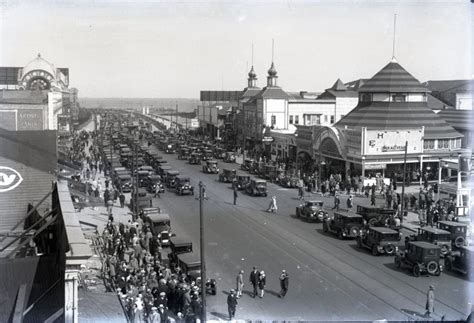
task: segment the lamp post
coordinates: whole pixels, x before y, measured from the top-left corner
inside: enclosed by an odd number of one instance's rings
[[[202,313],[201,322],[206,322],[206,273],[205,258],[204,227],[203,204],[203,200],[206,199],[204,191],[204,185],[201,180],[199,183],[199,205],[200,227],[200,247],[201,269],[201,287],[202,309]]]

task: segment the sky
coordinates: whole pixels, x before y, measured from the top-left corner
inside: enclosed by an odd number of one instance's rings
[[[279,78],[279,85],[288,92],[307,91],[321,92],[330,87],[339,78],[344,82],[371,77],[392,59],[394,14],[396,14],[395,56],[398,62],[420,81],[439,79],[463,79],[472,77],[472,6],[467,0],[435,1],[265,1],[261,0],[245,1],[158,1],[42,0],[30,1],[0,0],[0,66],[24,66],[38,54],[56,66],[70,68],[70,86],[78,88],[80,97],[97,97],[198,98],[200,90],[242,90],[247,84],[247,74],[252,62],[252,43],[254,48],[253,62],[260,87],[265,87],[267,73],[272,61],[272,38],[275,44],[273,57]]]

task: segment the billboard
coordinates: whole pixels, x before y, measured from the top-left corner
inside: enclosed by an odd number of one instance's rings
[[[363,128],[363,155],[390,155],[403,154],[405,149],[405,142],[408,142],[407,150],[407,154],[419,154],[423,152],[423,144],[424,128],[401,129],[379,130],[368,130],[367,128]]]
[[[44,106],[39,106],[39,108],[22,108],[21,106],[17,106],[11,105],[8,109],[4,109],[0,108],[0,128],[3,129],[13,131],[17,130],[20,131],[26,130],[30,131],[35,130],[44,130]]]

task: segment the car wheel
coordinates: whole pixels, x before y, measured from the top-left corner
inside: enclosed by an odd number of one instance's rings
[[[267,193],[264,193],[264,197],[267,197]]]
[[[328,231],[327,223],[325,222],[323,222],[323,232],[327,233]]]
[[[389,244],[385,246],[384,249],[385,253],[388,255],[392,255],[395,251],[395,247],[393,245]]]
[[[447,255],[449,251],[449,249],[447,245],[442,245],[441,247],[441,251],[440,251],[443,256]]]
[[[420,268],[418,264],[415,264],[412,271],[413,271],[414,278],[415,277],[419,277],[420,275]]]
[[[372,255],[374,256],[378,256],[379,254],[378,250],[376,245],[375,244],[372,248]]]
[[[429,274],[433,275],[438,271],[439,267],[438,263],[435,261],[430,261],[427,265],[427,267],[426,267]]]
[[[373,218],[369,220],[368,223],[369,226],[376,226],[376,225],[378,221],[376,218]]]
[[[460,236],[459,236],[455,238],[454,243],[457,248],[458,248],[462,247],[465,243],[465,241],[464,237]]]
[[[343,240],[344,238],[342,230],[339,230],[338,233],[338,235],[337,235],[339,239]]]
[[[359,229],[357,227],[353,227],[349,229],[350,234],[353,236],[358,236],[359,232]]]
[[[360,248],[364,247],[362,245],[362,241],[360,237],[357,237],[356,239],[357,243],[357,247]]]

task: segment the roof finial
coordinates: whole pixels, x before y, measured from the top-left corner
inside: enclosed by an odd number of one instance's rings
[[[396,22],[397,14],[394,14],[394,21],[393,34],[393,38],[392,55],[392,62],[397,62],[395,56],[395,46],[396,30]]]
[[[272,37],[272,64],[274,61],[274,40]]]

